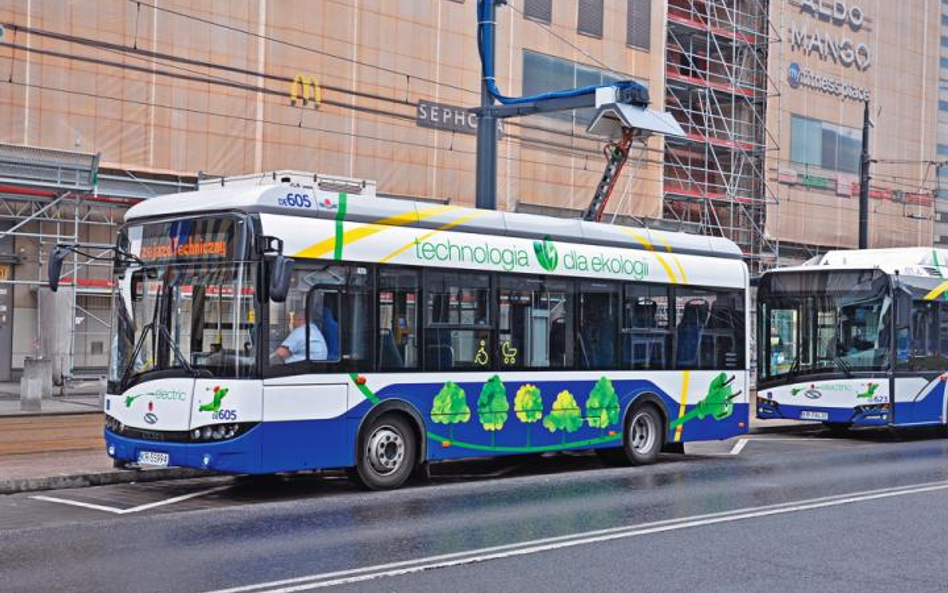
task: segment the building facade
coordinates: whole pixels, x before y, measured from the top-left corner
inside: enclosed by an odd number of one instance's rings
[[[869,247],[931,245],[933,238],[934,196],[937,186],[938,92],[940,1],[928,0],[895,3],[878,0],[771,0],[771,16],[780,40],[771,50],[769,70],[775,89],[768,107],[768,126],[778,141],[768,160],[768,174],[778,199],[768,204],[767,234],[779,240],[782,261],[800,260],[831,248],[853,248],[858,246],[858,192],[864,104],[868,100],[872,125],[870,136]]]
[[[474,204],[476,119],[467,111],[481,102],[475,0],[250,0],[238,3],[195,0],[62,2],[58,0],[13,0],[0,6],[0,144],[64,151],[49,159],[95,159],[97,167],[83,186],[55,185],[57,165],[47,168],[51,179],[30,177],[0,149],[0,223],[0,308],[0,379],[21,366],[23,357],[42,353],[42,266],[57,239],[111,243],[125,207],[150,195],[194,187],[197,177],[292,169],[377,181],[378,194],[468,205]],[[862,118],[861,101],[868,97],[874,113],[870,246],[930,244],[932,240],[938,152],[940,1],[818,0],[517,0],[498,7],[496,70],[499,88],[512,96],[632,78],[648,86],[653,108],[674,112],[689,136],[672,142],[657,137],[635,148],[605,215],[734,238],[756,271],[833,247],[856,245],[855,161]],[[579,111],[504,121],[497,168],[499,208],[576,217],[588,204],[605,165],[602,140],[584,134],[591,114]],[[76,297],[68,315],[86,337],[72,336],[71,369],[102,368],[107,358],[108,266],[75,266]]]

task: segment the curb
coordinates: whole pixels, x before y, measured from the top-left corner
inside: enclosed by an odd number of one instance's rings
[[[205,470],[198,470],[187,468],[162,468],[143,470],[119,470],[34,478],[27,478],[8,480],[0,480],[0,495],[47,490],[67,489],[116,484],[197,478],[220,475],[216,472]]]

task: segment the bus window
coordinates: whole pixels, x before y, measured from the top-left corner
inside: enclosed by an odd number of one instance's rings
[[[943,358],[938,349],[939,319],[937,302],[923,301],[914,301],[912,311],[911,339],[910,337],[907,359],[900,360],[899,364],[900,368],[915,371],[943,370]]]
[[[503,277],[500,282],[498,327],[500,366],[504,368],[566,368],[572,365],[572,294],[567,283],[555,280],[545,281],[538,278]]]
[[[744,296],[740,291],[720,291],[693,289],[679,289],[676,293],[676,363],[678,369],[732,369],[743,368],[745,355],[744,316]]]
[[[348,370],[371,371],[373,364],[373,334],[375,301],[373,297],[372,269],[365,266],[347,267],[345,277],[346,289],[338,295],[335,301],[331,298],[324,298],[321,314],[322,329],[327,341],[328,351],[328,360],[342,360]],[[333,323],[336,327],[333,333]]]
[[[379,273],[378,316],[379,322],[378,353],[379,369],[386,370],[415,369],[419,366],[418,349],[418,310],[419,292],[417,272],[412,270],[388,269],[382,268]]]
[[[622,345],[623,368],[647,370],[662,370],[670,368],[671,334],[669,324],[669,293],[668,286],[636,284],[626,286],[623,318]]]
[[[615,367],[620,319],[619,306],[619,288],[617,284],[602,282],[581,282],[580,287],[580,310],[578,342],[579,346],[580,368],[587,369],[606,369]]]
[[[306,315],[306,299],[309,286],[304,279],[306,271],[297,269],[291,281],[291,285],[285,302],[281,303],[270,302],[269,309],[268,348],[271,365],[280,365],[303,361],[306,359],[305,330],[302,330],[304,334],[304,340],[297,344],[284,343],[297,328],[304,326]],[[292,347],[297,348],[294,353]]]
[[[490,307],[490,279],[487,274],[430,272],[427,276],[426,291],[425,365],[427,369],[435,371],[460,368],[487,369],[493,367],[492,354]]]

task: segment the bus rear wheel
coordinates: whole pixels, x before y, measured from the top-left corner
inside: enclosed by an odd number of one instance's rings
[[[394,414],[385,414],[375,420],[363,431],[354,473],[357,483],[370,490],[381,490],[394,489],[402,486],[411,474],[417,458],[418,447],[414,432],[408,422],[401,416]]]
[[[663,424],[661,415],[654,405],[644,404],[632,410],[626,425],[624,439],[624,445],[626,456],[632,465],[644,465],[654,463],[663,446],[664,436]]]

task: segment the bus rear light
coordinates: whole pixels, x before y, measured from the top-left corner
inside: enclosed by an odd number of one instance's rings
[[[944,382],[948,381],[948,375],[942,374],[940,377],[940,381]]]
[[[743,422],[739,422],[738,425],[738,427],[742,429],[745,428],[745,423]]]

